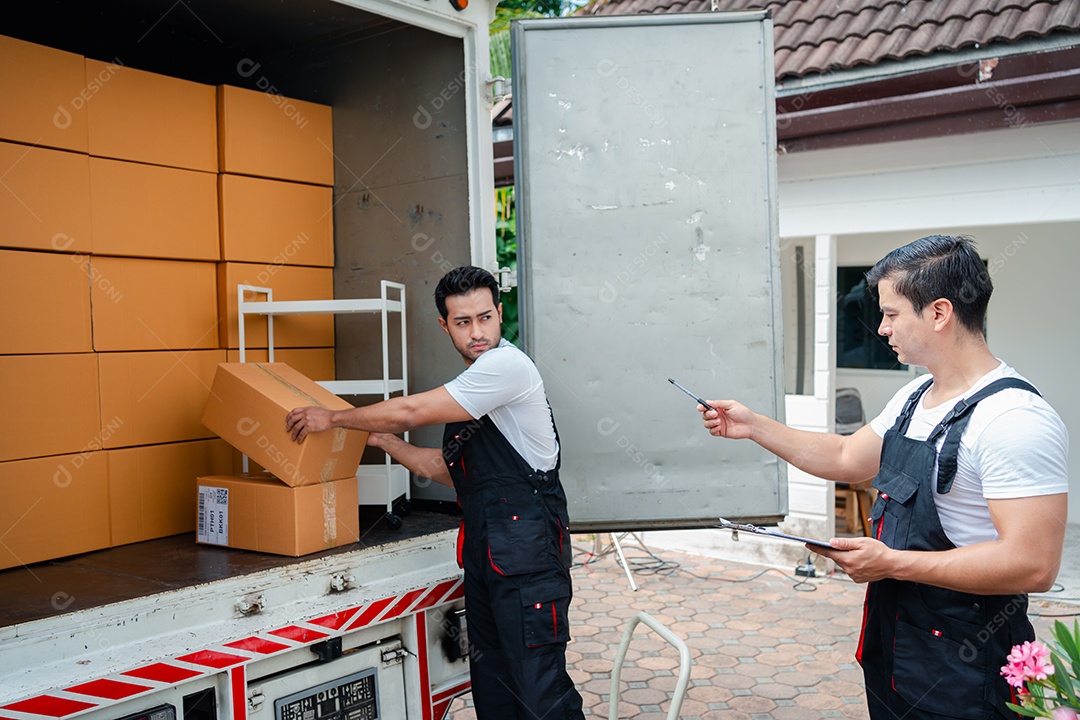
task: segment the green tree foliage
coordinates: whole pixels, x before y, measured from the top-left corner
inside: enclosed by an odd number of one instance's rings
[[[496,249],[499,268],[507,267],[517,273],[517,261],[516,218],[514,199],[514,187],[496,188]],[[502,295],[503,313],[503,335],[509,341],[520,347],[518,303],[518,288],[514,287],[509,292]]]

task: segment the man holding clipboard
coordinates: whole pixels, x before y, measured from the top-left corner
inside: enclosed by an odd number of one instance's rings
[[[872,720],[963,718],[983,720],[1017,716],[1005,707],[1011,692],[998,671],[1013,645],[1035,637],[1026,615],[1027,593],[1050,590],[1060,566],[1066,521],[1068,437],[1063,422],[1033,386],[989,351],[982,329],[993,284],[969,238],[930,235],[891,252],[867,273],[867,283],[885,315],[878,330],[902,362],[926,367],[932,377],[920,376],[898,392],[878,417],[849,437],[797,431],[731,400],[712,400],[698,407],[712,436],[751,440],[814,476],[856,484],[872,476],[879,495],[871,514],[874,538],[832,538],[831,549],[813,547],[814,551],[835,561],[855,582],[869,582],[858,656],[863,669]]]

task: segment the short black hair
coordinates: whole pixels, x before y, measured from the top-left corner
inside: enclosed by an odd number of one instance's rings
[[[933,235],[922,238],[892,251],[876,263],[866,275],[867,284],[873,299],[878,300],[878,283],[882,280],[890,280],[897,294],[909,300],[917,313],[940,297],[951,301],[960,324],[969,331],[981,333],[987,308],[993,289],[992,281],[985,265],[977,253],[973,239],[968,236]]]
[[[491,273],[484,269],[473,266],[461,266],[449,271],[439,282],[434,293],[435,303],[438,311],[443,320],[447,320],[448,314],[446,303],[446,298],[455,295],[466,294],[476,289],[487,288],[491,291],[494,306],[499,307],[499,284]]]

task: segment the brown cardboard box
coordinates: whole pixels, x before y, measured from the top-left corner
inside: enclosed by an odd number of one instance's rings
[[[87,59],[84,67],[88,87],[96,82],[98,89],[88,104],[89,154],[97,156],[211,172],[217,172],[216,93],[214,87],[162,75]]]
[[[198,513],[197,542],[295,557],[356,542],[360,539],[356,477],[301,487],[289,487],[273,477],[250,475],[209,476],[198,478]]]
[[[90,183],[93,219],[94,254],[215,261],[220,259],[217,174],[99,158],[90,158]]]
[[[233,449],[221,439],[138,447],[106,451],[108,458],[108,492],[111,535],[110,545],[115,546],[194,531],[197,519],[191,509],[196,499],[196,482],[198,477],[230,473]]]
[[[328,187],[234,175],[223,174],[219,176],[221,201],[221,256],[223,260],[330,267],[334,266],[332,189]]]
[[[99,353],[101,397],[100,410],[103,448],[116,448],[193,440],[214,437],[200,422],[218,363],[225,361],[225,353],[222,349],[179,353],[161,352]]]
[[[3,410],[0,414],[0,461],[56,455],[100,449],[101,430],[99,408],[98,361],[96,354],[18,355],[0,356],[0,394]]]
[[[94,350],[100,351],[117,351],[210,348],[217,348],[216,263],[103,257],[94,256],[90,261]]]
[[[80,255],[0,250],[0,304],[4,309],[0,314],[0,354],[80,353],[92,351],[90,327],[90,293],[87,256]]]
[[[335,356],[335,348],[275,348],[275,361],[285,363],[307,377],[319,381],[336,379]],[[268,363],[268,353],[266,349],[247,349],[246,362]],[[234,449],[233,457],[232,474],[243,474],[243,453]],[[239,349],[229,349],[227,353],[227,363],[239,363]],[[265,469],[249,458],[248,472],[260,472]]]
[[[329,268],[314,268],[269,264],[219,263],[218,268],[218,307],[220,315],[219,331],[220,347],[239,348],[237,285],[242,284],[272,288],[275,301],[294,300],[322,300],[333,299],[333,270]],[[332,315],[277,316],[274,321],[275,347],[329,347],[334,345],[334,319]],[[246,347],[267,348],[266,316],[250,316],[246,324]],[[249,294],[247,300],[266,301],[265,295]]]
[[[221,172],[250,175],[323,185],[334,185],[332,107],[288,98],[275,94],[223,85],[218,87],[219,164]]]
[[[0,463],[0,527],[4,528],[3,541],[0,545],[0,568],[9,568],[105,548],[109,543],[109,498],[106,454],[101,451]]]
[[[335,349],[331,347],[325,348],[275,348],[275,362],[285,363],[305,376],[317,381],[332,380],[336,379],[335,358]],[[248,349],[246,355],[246,362],[253,362],[264,363],[269,362],[267,349]],[[227,354],[227,363],[240,363],[239,349],[228,349]]]
[[[92,248],[89,162],[88,156],[74,153],[0,142],[0,172],[4,187],[0,193],[0,246],[42,250],[89,253]],[[10,107],[6,100],[0,106]]]
[[[87,88],[83,56],[0,35],[0,56],[5,60],[0,66],[0,97],[5,98],[0,105],[0,138],[42,146],[67,149],[85,153],[88,149],[86,107],[91,91]]]
[[[350,404],[283,363],[228,363],[218,367],[202,421],[204,425],[290,486],[307,485],[354,476],[367,439],[367,433],[339,428],[309,435],[301,444],[294,443],[285,427],[286,414],[296,407],[316,405],[333,410],[350,409]]]

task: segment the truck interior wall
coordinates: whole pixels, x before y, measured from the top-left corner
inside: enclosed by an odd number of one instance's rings
[[[421,392],[443,384],[464,367],[438,323],[432,296],[436,285],[447,269],[471,263],[463,41],[401,24],[362,43],[338,47],[327,59],[336,69],[333,96],[335,139],[335,296],[340,297],[378,297],[381,279],[406,285],[408,369],[410,391]],[[378,377],[381,373],[380,324],[376,316],[337,316],[336,321],[336,372],[339,379]],[[414,491],[414,497],[447,500],[454,497],[447,488],[422,482]],[[440,427],[417,430],[409,439],[422,445],[437,446],[442,439]],[[391,331],[391,378],[400,371],[399,335]],[[382,452],[369,452],[364,462],[382,462]],[[350,398],[356,404],[367,404],[373,398]]]

